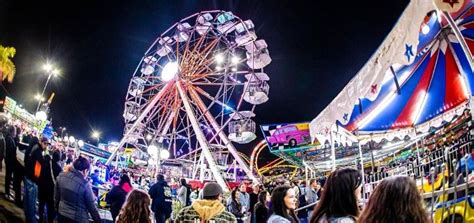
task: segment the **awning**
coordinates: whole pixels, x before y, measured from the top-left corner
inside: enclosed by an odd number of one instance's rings
[[[377,99],[373,101],[362,99],[360,104],[354,106],[351,118],[347,124],[343,125],[348,131],[371,132],[384,132],[418,126],[422,124],[431,125],[431,121],[438,123],[435,118],[456,108],[460,113],[462,105],[466,103],[469,97],[470,89],[474,89],[474,75],[459,42],[448,25],[439,19],[437,13],[433,13],[429,16],[430,32],[436,33],[431,42],[417,55],[414,63],[400,68],[396,73],[395,77],[387,78]],[[459,17],[456,21],[470,48],[474,50],[474,42],[470,36],[474,36],[474,8],[472,7]],[[426,34],[419,34],[421,39]],[[399,84],[399,88],[395,85],[397,80]]]
[[[355,76],[336,97],[311,123],[310,127],[313,138],[318,134],[327,134],[331,126],[335,124],[337,120],[344,124],[348,122],[355,103],[361,98],[375,99],[379,91],[386,72],[394,64],[408,64],[412,63],[417,52],[420,27],[426,14],[435,9],[432,0],[412,0],[407,7],[392,30],[370,59]]]

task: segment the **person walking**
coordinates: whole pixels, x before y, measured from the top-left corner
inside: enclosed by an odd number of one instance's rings
[[[151,212],[149,207],[151,202],[150,196],[144,191],[136,189],[134,189],[129,194],[125,203],[121,209],[120,213],[117,218],[117,223],[151,223],[152,221],[151,216]]]
[[[157,223],[165,223],[167,219],[169,219],[171,215],[172,210],[172,206],[171,189],[165,180],[163,175],[159,174],[157,178],[158,181],[149,189],[149,194],[152,199],[152,211],[154,212]]]
[[[297,217],[295,212],[297,200],[296,194],[292,187],[288,185],[283,185],[275,188],[272,193],[271,202],[271,215],[267,221],[267,223],[298,223],[299,221]]]
[[[106,201],[110,206],[110,211],[112,216],[113,222],[116,222],[116,219],[119,214],[122,207],[125,202],[127,194],[133,189],[131,185],[130,179],[127,174],[123,174],[120,178],[118,185],[114,186],[111,190],[107,195],[106,197]]]
[[[377,186],[371,195],[366,206],[360,216],[357,222],[370,223],[386,222],[409,223],[428,223],[429,221],[426,211],[422,203],[423,201],[414,181],[408,177],[404,176],[396,176],[394,177],[386,178]],[[452,222],[457,222],[455,218]]]
[[[45,151],[50,144],[49,139],[43,136],[38,143],[31,145],[31,150],[29,153],[27,158],[25,158],[25,166],[24,189],[24,205],[25,221],[28,223],[36,223],[36,203],[38,195],[38,183],[44,161],[42,153]]]
[[[191,205],[180,210],[176,218],[175,222],[184,223],[204,222],[225,223],[238,223],[234,215],[227,211],[222,203],[223,190],[217,183],[213,182],[207,182],[202,190],[203,198],[194,201]]]
[[[55,190],[55,206],[58,211],[58,223],[89,223],[89,213],[95,223],[99,223],[101,220],[89,181],[86,178],[90,169],[90,163],[86,158],[79,156],[73,163],[72,167],[69,171],[60,173],[57,179]]]

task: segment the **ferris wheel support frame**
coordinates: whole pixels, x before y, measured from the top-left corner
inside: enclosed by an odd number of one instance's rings
[[[109,165],[117,154],[120,148],[124,146],[128,138],[128,135],[134,131],[152,109],[161,98],[168,89],[172,86],[172,85],[171,81],[164,86],[152,100],[146,107],[143,112],[132,125],[130,129],[126,132],[120,141],[115,150],[107,160],[105,164],[105,165]],[[115,166],[118,167],[118,161]]]
[[[198,141],[200,145],[202,150],[201,150],[209,165],[209,167],[215,179],[219,185],[223,188],[225,192],[228,192],[228,187],[219,171],[210,151],[208,142],[198,123],[195,115],[192,109],[188,98],[183,88],[181,80],[176,81],[176,86],[180,95],[187,114]]]
[[[220,138],[239,165],[253,182],[259,182],[257,178],[256,178],[251,170],[250,170],[248,165],[242,160],[233,144],[230,141],[225,133],[219,130],[221,129],[219,125],[215,119],[207,110],[202,100],[201,99],[194,90],[195,89],[191,88],[189,90],[191,96],[198,107],[203,113],[205,117],[206,117],[213,128],[218,134]]]
[[[160,133],[158,141],[160,144],[164,141],[164,137],[163,137],[169,129],[173,120],[175,113],[176,112],[172,111],[167,120],[163,129]],[[156,172],[156,176],[158,175],[161,167],[161,154],[162,146],[157,146],[158,150],[157,161]]]

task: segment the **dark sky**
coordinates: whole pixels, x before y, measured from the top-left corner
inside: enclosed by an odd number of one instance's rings
[[[154,40],[171,25],[185,17],[199,11],[214,9],[231,10],[239,17],[253,20],[259,37],[267,41],[273,61],[266,69],[270,77],[270,101],[256,108],[256,124],[305,121],[310,121],[328,104],[365,63],[391,29],[407,4],[409,0],[319,1],[279,1],[275,0],[251,1],[216,0],[212,1],[180,0],[161,1],[157,0],[125,1],[42,1],[0,0],[0,44],[16,47],[18,53],[13,60],[17,67],[16,79],[12,85],[5,84],[7,91],[0,90],[1,95],[6,93],[21,103],[32,112],[37,107],[32,95],[39,92],[47,78],[41,70],[41,64],[47,59],[54,61],[62,70],[62,77],[53,80],[47,91],[57,93],[51,107],[54,126],[66,126],[69,133],[87,140],[92,129],[100,129],[105,140],[119,140],[123,131],[123,104],[129,81],[142,56]]]

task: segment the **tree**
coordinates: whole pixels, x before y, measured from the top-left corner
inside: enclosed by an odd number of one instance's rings
[[[15,75],[16,69],[14,64],[11,59],[13,58],[17,50],[13,47],[4,47],[0,45],[0,77],[1,81],[5,81],[6,80],[10,83],[12,83]]]

